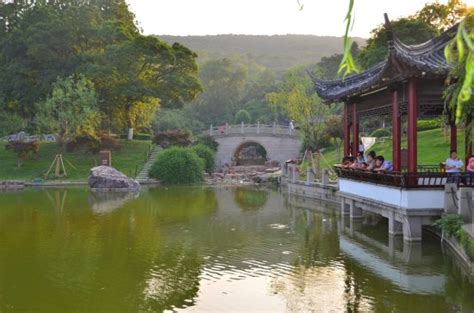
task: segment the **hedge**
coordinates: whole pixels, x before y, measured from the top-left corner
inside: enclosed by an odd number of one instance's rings
[[[158,179],[165,185],[172,185],[195,184],[203,181],[204,161],[197,155],[195,151],[189,148],[177,147],[172,147],[161,152],[158,156],[149,173],[150,177]]]

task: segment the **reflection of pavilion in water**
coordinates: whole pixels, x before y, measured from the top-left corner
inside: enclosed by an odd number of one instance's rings
[[[363,220],[347,219],[343,215],[337,224],[339,232],[339,248],[342,253],[358,265],[379,277],[388,281],[395,286],[405,292],[415,294],[437,294],[443,292],[447,280],[435,256],[429,254],[430,251],[426,243],[423,251],[421,243],[408,242],[393,236],[388,236],[385,229],[388,225],[383,225],[384,219],[370,215]],[[301,206],[322,209],[317,200],[305,200],[304,204],[301,197],[289,196],[289,203],[301,207]],[[324,222],[322,225],[315,225],[312,227],[327,227]],[[328,212],[323,206],[322,212]]]
[[[388,240],[381,234],[373,234],[371,231],[382,219],[368,221],[356,220],[347,221],[347,219],[342,218],[339,226],[340,234],[340,248],[342,252],[350,258],[368,269],[373,273],[390,282],[405,292],[416,294],[437,294],[443,292],[446,285],[446,277],[439,266],[436,266],[437,261],[435,256],[424,253],[427,249],[420,243],[408,242],[394,236],[386,236]]]

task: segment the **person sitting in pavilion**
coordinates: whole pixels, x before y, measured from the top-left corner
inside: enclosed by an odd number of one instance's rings
[[[458,174],[460,173],[464,165],[462,161],[458,157],[457,152],[456,150],[452,150],[450,154],[450,157],[446,160],[445,164],[446,170],[447,173]]]
[[[375,168],[375,162],[376,154],[373,150],[369,152],[367,156],[366,163],[367,165],[365,169],[371,171]]]
[[[393,171],[393,166],[392,162],[388,161],[385,160],[383,156],[377,156],[375,159],[375,168],[372,170],[375,172],[386,172]]]

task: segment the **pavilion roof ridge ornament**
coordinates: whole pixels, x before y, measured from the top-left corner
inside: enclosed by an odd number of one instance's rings
[[[456,34],[457,30],[458,24],[450,28],[439,36],[420,44],[410,45],[403,43],[396,35],[392,28],[387,14],[384,14],[385,23],[384,25],[388,32],[388,52],[387,56],[384,60],[365,71],[357,74],[350,75],[344,79],[328,80],[317,79],[314,75],[310,75],[317,93],[321,98],[327,102],[341,101],[346,98],[361,94],[413,76],[422,75],[440,76],[446,75],[452,67],[446,61],[444,54],[444,48]]]

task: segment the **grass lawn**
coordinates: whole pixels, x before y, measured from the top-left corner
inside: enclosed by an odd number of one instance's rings
[[[42,178],[49,168],[58,150],[57,143],[45,143],[41,144],[40,151],[36,158],[33,154],[24,163],[21,168],[17,168],[16,155],[11,151],[5,149],[6,142],[0,142],[0,179],[8,179],[31,180],[35,178]],[[120,140],[121,149],[112,153],[112,166],[129,176],[135,176],[135,173],[139,171],[144,164],[147,153],[151,144],[151,141],[130,141]],[[89,174],[89,170],[100,162],[98,154],[93,154],[81,152],[74,152],[62,154],[68,176],[62,180],[75,181],[86,180]]]
[[[418,165],[436,165],[446,160],[449,156],[450,145],[449,142],[449,132],[446,137],[443,129],[434,129],[432,130],[422,131],[418,133]],[[374,150],[378,155],[382,155],[388,160],[392,160],[392,143],[391,138],[386,138],[384,139],[378,139],[377,142],[370,150]],[[321,161],[321,166],[326,169],[336,163],[340,163],[340,159],[337,155],[335,148],[331,148],[323,151],[323,157]],[[464,160],[464,131],[458,128],[458,154],[460,159]],[[402,141],[402,148],[406,148],[406,137]]]

